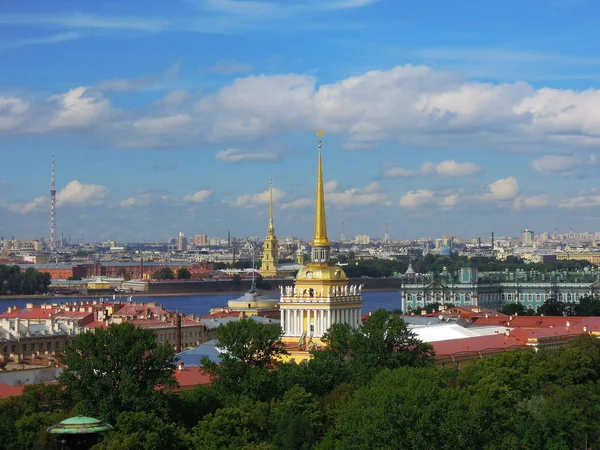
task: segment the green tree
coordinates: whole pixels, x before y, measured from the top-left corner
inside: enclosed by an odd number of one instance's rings
[[[311,449],[321,435],[324,423],[323,411],[314,396],[298,386],[294,386],[288,391],[284,395],[282,400],[274,403],[272,411],[272,422],[275,426],[274,445],[280,449]]]
[[[118,417],[116,423],[116,427],[114,431],[107,433],[103,442],[94,446],[93,450],[153,450],[157,449],[182,450],[193,449],[191,436],[186,434],[185,430],[171,423],[164,422],[161,418],[150,412],[123,412]]]
[[[67,347],[64,362],[68,369],[60,375],[59,380],[69,395],[78,400],[77,411],[107,420],[111,424],[122,411],[154,411],[166,406],[164,396],[156,387],[173,387],[177,384],[173,374],[176,364],[174,352],[168,344],[157,345],[153,330],[135,328],[132,324],[124,323],[80,335],[73,346]]]
[[[194,426],[207,415],[215,412],[223,405],[216,391],[212,386],[198,385],[192,389],[169,395],[169,407],[171,419],[188,428],[192,428]]]
[[[191,273],[187,268],[183,267],[182,267],[177,270],[177,279],[190,279],[191,277]]]
[[[328,345],[324,352],[333,352],[336,357],[347,363],[350,362],[350,379],[360,382],[368,382],[376,373],[385,368],[396,368],[404,366],[425,367],[433,364],[433,350],[430,345],[419,340],[402,318],[390,315],[388,311],[381,309],[376,311],[357,329],[352,329],[347,325],[334,325],[323,337],[323,341]]]
[[[276,383],[276,373],[275,369],[280,363],[279,357],[287,353],[284,345],[281,341],[282,331],[278,325],[270,325],[262,324],[250,319],[242,319],[217,328],[217,338],[220,346],[224,351],[221,355],[221,362],[218,364],[205,357],[201,362],[204,370],[212,376],[215,387],[225,393],[231,395],[245,395],[256,400],[269,399],[273,388]]]
[[[172,270],[168,267],[164,267],[160,269],[159,269],[152,274],[151,278],[157,280],[172,280],[174,279],[174,275]]]
[[[519,316],[529,315],[529,311],[525,309],[525,306],[521,303],[508,303],[503,305],[500,312],[507,315],[521,315]]]
[[[593,296],[587,296],[580,298],[579,303],[574,306],[575,315],[580,316],[600,316],[600,298]]]
[[[555,316],[562,316],[566,315],[566,307],[565,303],[561,301],[554,298],[550,298],[545,301],[542,305],[538,307],[537,312],[538,315]]]

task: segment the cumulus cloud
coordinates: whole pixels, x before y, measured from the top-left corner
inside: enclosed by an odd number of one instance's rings
[[[43,209],[49,208],[50,202],[49,197],[42,196],[35,199],[31,202],[25,203],[12,203],[8,204],[9,211],[22,214],[25,214]]]
[[[387,194],[380,191],[380,187],[378,183],[374,182],[363,188],[351,188],[340,192],[336,191],[337,183],[334,186],[330,181],[329,190],[326,194],[325,198],[327,202],[340,207],[360,206],[371,205],[380,205],[389,204]]]
[[[269,189],[265,190],[265,191],[254,194],[245,194],[240,196],[236,199],[232,201],[225,201],[223,202],[238,207],[253,207],[257,205],[261,205],[268,204],[270,200],[270,193]],[[273,202],[277,203],[285,197],[286,193],[276,188],[273,188]]]
[[[135,195],[124,200],[119,202],[119,206],[125,209],[135,207],[143,207],[148,206],[160,201],[164,201],[168,200],[168,196],[163,192],[152,190],[139,190]]]
[[[198,203],[196,204],[202,203],[209,199],[213,196],[213,190],[207,189],[203,189],[191,194],[186,195],[183,197],[183,201],[193,203]]]
[[[384,171],[384,177],[389,178],[406,178],[434,174],[447,177],[462,177],[474,175],[480,172],[481,168],[478,164],[471,162],[458,162],[454,160],[446,160],[437,164],[430,162],[424,162],[418,169],[408,169],[390,164],[389,163]]]
[[[532,170],[543,175],[578,176],[584,176],[590,167],[597,165],[597,157],[593,154],[586,157],[577,155],[545,155],[532,161],[531,166]]]
[[[109,191],[109,188],[105,186],[93,184],[82,184],[77,180],[73,180],[67,184],[64,188],[57,193],[56,197],[57,205],[60,206],[93,206],[103,204]]]
[[[549,202],[548,196],[545,194],[536,195],[525,197],[519,197],[514,200],[514,208],[517,210],[522,210],[542,208],[548,206]]]
[[[483,200],[495,201],[500,200],[511,200],[518,196],[519,190],[519,186],[516,177],[513,176],[498,180],[490,184],[486,188],[487,192],[478,197]]]
[[[305,208],[310,206],[314,203],[311,199],[307,198],[300,198],[290,202],[284,203],[280,206],[282,210],[291,209],[300,209]]]
[[[424,189],[417,189],[415,190],[411,190],[401,197],[399,204],[401,207],[405,207],[414,208],[420,206],[425,203],[433,201],[435,195],[435,191]]]
[[[600,206],[600,193],[596,188],[588,193],[581,195],[577,195],[572,197],[566,198],[559,202],[559,208],[570,209],[593,208]]]
[[[257,162],[276,162],[280,160],[280,154],[273,152],[250,152],[246,153],[236,149],[231,148],[218,152],[215,156],[216,159],[223,162],[230,163]]]
[[[600,144],[600,91],[593,89],[579,91],[550,88],[537,89],[526,83],[495,84],[473,81],[452,73],[436,71],[428,67],[405,65],[382,71],[372,71],[330,83],[319,84],[314,76],[294,74],[249,76],[237,79],[213,93],[204,93],[177,109],[156,105],[152,108],[116,108],[103,94],[84,87],[77,87],[43,101],[31,100],[12,95],[0,99],[0,126],[2,130],[21,132],[45,132],[57,129],[86,128],[102,131],[101,136],[117,147],[179,148],[189,146],[213,148],[216,144],[236,147],[236,143],[294,132],[310,132],[322,127],[331,135],[343,136],[345,148],[370,147],[385,140],[415,147],[455,147],[459,145],[466,148],[557,151],[586,149]],[[439,166],[440,175],[454,176],[457,172],[469,174],[476,170],[475,166],[460,166],[456,163]]]

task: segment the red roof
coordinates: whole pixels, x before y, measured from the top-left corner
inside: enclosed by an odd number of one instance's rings
[[[13,386],[4,384],[0,384],[0,399],[4,399],[7,398],[11,396],[18,396],[22,395],[25,386],[23,385],[17,386]]]
[[[511,349],[525,347],[525,343],[511,335],[500,334],[488,336],[476,337],[465,339],[454,339],[429,343],[433,346],[437,358],[445,356],[461,356],[473,353],[477,354],[485,352],[492,352],[507,351]]]
[[[197,367],[190,367],[192,368],[177,369],[175,372],[175,377],[178,381],[180,388],[178,389],[183,390],[190,389],[198,385],[206,385],[211,383],[210,375],[207,374],[201,371],[201,368]]]
[[[19,308],[14,311],[7,313],[0,314],[0,318],[15,319],[17,318],[22,319],[30,319],[41,320],[48,319],[57,312],[57,308],[49,308],[47,309],[38,307],[36,308]]]

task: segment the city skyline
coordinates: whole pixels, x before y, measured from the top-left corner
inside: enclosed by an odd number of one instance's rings
[[[343,221],[346,237],[362,234],[381,237],[388,222],[391,240],[448,234],[463,236],[514,236],[527,227],[537,231],[597,231],[600,196],[593,182],[599,167],[594,151],[600,142],[600,117],[594,107],[599,101],[594,18],[600,7],[592,2],[532,2],[526,7],[511,1],[484,8],[433,1],[404,6],[392,1],[340,0],[314,3],[219,0],[174,2],[167,10],[161,2],[148,1],[142,14],[133,2],[110,6],[81,1],[77,11],[39,5],[33,9],[9,3],[0,14],[3,67],[0,77],[0,149],[4,170],[0,175],[0,232],[5,236],[50,237],[50,161],[56,153],[56,234],[85,235],[86,240],[161,241],[178,233],[264,237],[268,226],[269,179],[273,178],[275,226],[278,236],[310,237],[313,231],[314,181],[317,156],[315,130],[324,128],[323,160],[330,235],[339,238]],[[515,5],[531,14],[512,15]]]

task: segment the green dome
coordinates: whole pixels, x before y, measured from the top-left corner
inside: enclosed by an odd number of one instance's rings
[[[113,429],[111,425],[97,419],[83,416],[76,416],[64,420],[58,424],[50,427],[47,431],[54,434],[90,434],[104,432]]]

